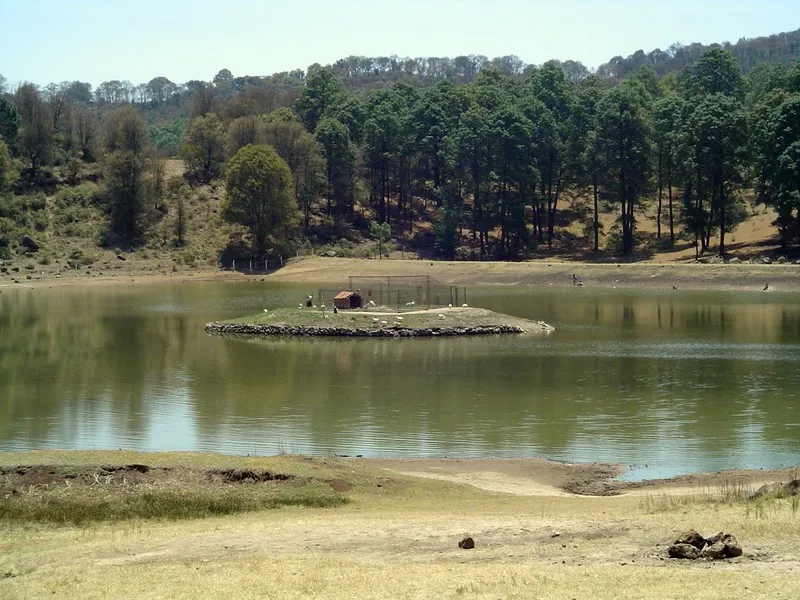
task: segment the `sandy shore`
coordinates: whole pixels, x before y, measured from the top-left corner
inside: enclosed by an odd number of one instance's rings
[[[797,468],[781,470],[749,470],[743,469],[709,473],[694,473],[663,479],[629,482],[616,480],[626,469],[623,465],[600,463],[562,463],[536,458],[470,458],[466,459],[444,458],[420,459],[350,459],[356,461],[363,461],[372,466],[415,477],[423,477],[464,484],[488,491],[525,496],[568,496],[573,495],[600,496],[651,493],[689,493],[735,485],[753,491],[765,483],[786,482],[798,477]]]
[[[461,285],[502,285],[571,286],[574,273],[585,287],[660,290],[708,290],[761,292],[767,284],[769,292],[800,292],[800,265],[786,264],[709,264],[642,262],[630,263],[583,263],[554,260],[540,260],[516,263],[502,262],[457,262],[414,260],[375,260],[302,257],[287,261],[286,266],[270,273],[233,272],[213,269],[187,270],[172,272],[143,269],[134,264],[125,266],[125,271],[112,271],[99,269],[66,272],[40,271],[33,273],[11,273],[0,275],[0,288],[82,285],[143,284],[185,283],[203,281],[256,281],[343,284],[349,276],[428,275],[444,284]]]

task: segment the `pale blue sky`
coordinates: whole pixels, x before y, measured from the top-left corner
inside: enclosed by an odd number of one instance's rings
[[[462,54],[481,54],[491,57],[514,53],[527,63],[540,63],[552,58],[578,60],[593,68],[615,55],[627,56],[638,49],[667,48],[672,42],[723,42],[793,30],[800,27],[800,0],[427,0],[285,0],[281,1],[229,0],[0,0],[0,71],[12,84],[24,80],[40,83],[76,79],[96,84],[109,79],[129,80],[138,84],[160,75],[179,83],[192,79],[209,80],[223,67],[237,75],[259,75],[332,62],[347,55],[454,56]]]

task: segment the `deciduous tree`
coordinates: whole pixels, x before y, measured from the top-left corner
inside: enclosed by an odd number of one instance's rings
[[[210,113],[205,116],[195,118],[190,124],[184,137],[182,149],[182,156],[186,164],[188,173],[199,181],[207,183],[221,174],[224,158],[224,127],[215,113]]]
[[[279,249],[286,246],[296,225],[296,207],[292,192],[291,174],[285,161],[269,146],[250,145],[241,149],[231,158],[226,171],[226,198],[223,204],[223,213],[228,220],[246,226],[252,234],[257,249],[261,254],[269,247]]]

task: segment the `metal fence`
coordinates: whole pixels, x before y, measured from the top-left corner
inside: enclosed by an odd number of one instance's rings
[[[465,287],[445,285],[427,276],[350,276],[345,286],[334,289],[318,288],[317,299],[318,305],[333,306],[333,299],[335,295],[344,290],[360,293],[364,308],[375,306],[392,308],[398,310],[413,310],[417,308],[430,308],[450,305],[457,306],[467,302],[467,291]]]

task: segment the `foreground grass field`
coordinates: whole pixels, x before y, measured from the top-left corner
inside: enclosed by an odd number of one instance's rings
[[[127,520],[70,526],[0,521],[0,598],[12,600],[34,598],[333,598],[675,598],[693,594],[708,598],[796,598],[800,589],[800,516],[790,500],[770,500],[755,507],[716,485],[688,489],[653,487],[614,497],[573,496],[543,484],[531,495],[500,493],[440,479],[420,478],[380,468],[372,461],[303,457],[239,458],[204,454],[64,453],[0,454],[0,466],[146,464],[153,468],[216,470],[233,469],[278,472],[323,483],[348,502],[329,508],[291,507],[185,520],[131,518]],[[677,534],[691,526],[707,535],[721,531],[735,534],[745,550],[741,558],[711,563],[667,560],[666,547]],[[456,543],[467,534],[475,538],[475,550],[460,550]],[[465,463],[488,476],[491,464]],[[529,477],[536,481],[537,463],[531,462]],[[253,481],[237,485],[267,485]]]

